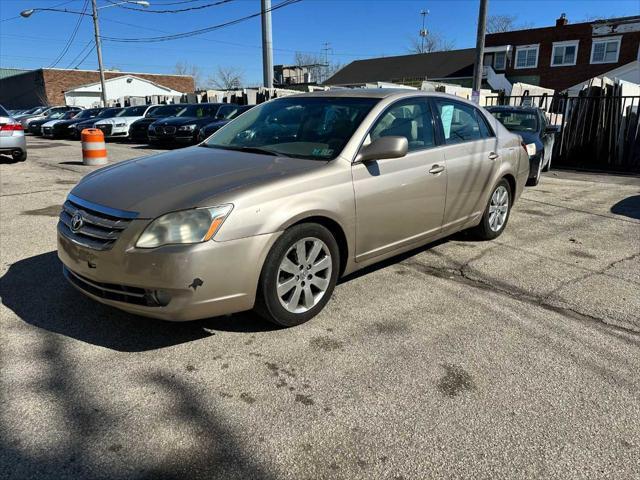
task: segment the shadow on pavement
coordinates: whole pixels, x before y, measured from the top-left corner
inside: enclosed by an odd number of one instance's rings
[[[635,195],[626,198],[620,201],[611,207],[611,213],[624,216],[635,219],[640,219],[640,195]]]
[[[269,331],[275,328],[251,312],[191,322],[179,322],[175,323],[146,318],[126,313],[94,301],[88,298],[67,283],[62,274],[62,266],[55,251],[17,261],[10,266],[7,272],[0,280],[0,296],[3,303],[25,322],[40,328],[92,344],[119,351],[136,352],[157,349],[214,336],[216,331],[240,332],[252,332]]]

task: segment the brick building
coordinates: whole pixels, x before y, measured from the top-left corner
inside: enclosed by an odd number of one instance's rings
[[[491,34],[486,36],[484,64],[491,66],[497,73],[504,73],[511,83],[522,82],[562,91],[594,77],[603,75],[619,67],[638,61],[640,53],[640,16],[619,18],[572,24],[568,20],[563,14],[556,22],[555,26]],[[640,77],[633,82],[640,83]]]
[[[486,35],[485,46],[483,87],[503,91],[505,76],[508,86],[519,82],[562,91],[595,77],[612,71],[612,75],[640,85],[640,16],[618,18],[571,24],[563,14],[556,22],[555,26],[514,31]],[[392,82],[407,85],[419,86],[423,80],[429,80],[471,86],[475,56],[475,49],[465,49],[429,53],[375,58],[351,62],[326,81],[324,85],[355,85],[379,82]],[[492,84],[492,78],[504,81]]]
[[[68,91],[83,85],[99,82],[99,72],[94,70],[37,69],[13,75],[0,79],[0,103],[7,108],[26,108],[37,105],[61,105],[65,103],[64,92]],[[174,75],[139,73],[105,71],[105,79],[129,75],[144,79],[180,92],[191,93],[196,89],[193,77],[185,75]]]

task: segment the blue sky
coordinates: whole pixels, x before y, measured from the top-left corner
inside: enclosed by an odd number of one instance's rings
[[[373,56],[407,54],[411,36],[416,37],[421,24],[420,9],[428,9],[427,28],[455,42],[455,48],[474,47],[475,40],[478,0],[304,0],[273,12],[274,64],[292,62],[295,50],[320,54],[323,42],[330,42],[333,51],[332,60],[346,64],[353,60]],[[104,66],[139,72],[172,73],[177,61],[198,65],[206,79],[219,65],[240,68],[247,84],[261,84],[261,38],[259,17],[232,26],[192,38],[152,44],[130,44],[103,42]],[[76,15],[40,12],[28,19],[13,18],[26,8],[51,7],[65,0],[0,0],[0,67],[36,68],[50,65],[62,51],[76,23]],[[141,13],[116,7],[100,11],[102,36],[115,37],[144,37],[195,30],[259,12],[261,0],[234,0],[225,4],[202,10],[175,14],[159,14]],[[489,14],[517,14],[518,22],[541,26],[553,25],[560,13],[565,12],[570,21],[574,23],[593,17],[640,15],[640,0],[489,0]],[[80,26],[75,40],[57,66],[66,68],[92,38],[93,30],[91,19],[87,16]],[[216,0],[197,0],[181,5],[165,5],[185,0],[150,0],[151,9],[173,9],[212,3]],[[96,55],[92,52],[79,67],[84,69],[97,68]],[[72,0],[65,8],[80,10],[85,0]],[[98,0],[100,5],[108,5],[107,0]],[[272,0],[274,5],[283,0]]]

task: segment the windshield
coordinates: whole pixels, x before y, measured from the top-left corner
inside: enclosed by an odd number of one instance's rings
[[[11,116],[1,105],[0,108],[0,116],[8,117]]]
[[[504,125],[509,131],[532,132],[536,132],[538,129],[538,121],[536,113],[529,111],[507,110],[494,110],[489,112]]]
[[[48,119],[58,119],[63,117],[66,113],[67,112],[59,111],[55,111],[49,114]]]
[[[250,149],[261,149],[286,156],[325,160],[333,159],[339,154],[364,118],[379,100],[374,98],[323,97],[288,97],[265,103],[250,110],[214,134],[203,146],[235,150]]]
[[[96,115],[99,111],[98,109],[86,109],[88,110],[83,110],[74,117],[72,118],[77,119],[87,119],[95,117]]]
[[[184,105],[165,105],[154,108],[147,113],[146,117],[151,118],[162,118],[174,116],[179,113],[183,108],[184,110]]]
[[[114,116],[118,117],[139,117],[144,115],[148,107],[146,104],[141,106],[136,106],[124,108],[121,112]]]
[[[121,108],[108,108],[99,113],[96,118],[111,118],[115,117],[118,113],[122,112],[124,110]]]
[[[214,117],[220,106],[216,104],[195,104],[193,105],[189,105],[183,108],[176,116],[179,117],[194,117],[199,118],[210,117]]]

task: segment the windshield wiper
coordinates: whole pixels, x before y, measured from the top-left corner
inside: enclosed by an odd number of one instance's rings
[[[241,147],[232,146],[212,145],[206,145],[206,146],[228,150],[239,151],[249,153],[255,153],[276,156],[282,156],[289,157],[289,155],[267,149],[256,147],[243,146]]]

